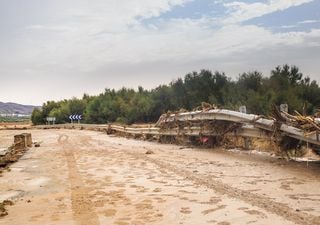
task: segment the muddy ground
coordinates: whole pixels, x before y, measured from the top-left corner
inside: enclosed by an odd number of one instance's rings
[[[208,150],[133,140],[111,136],[99,132],[68,130],[28,130],[32,133],[34,141],[42,142],[40,148],[32,148],[16,163],[10,166],[10,171],[3,172],[0,178],[0,200],[12,200],[14,204],[7,207],[8,215],[0,219],[0,225],[59,224],[103,225],[108,224],[125,225],[160,224],[164,225],[187,224],[191,225],[212,224],[224,225],[233,224],[320,224],[320,165],[311,163],[307,169],[306,163],[294,163],[264,156],[228,152],[218,149]],[[12,144],[13,136],[21,131],[0,131],[0,146]],[[155,154],[144,154],[149,150]]]
[[[28,122],[0,122],[0,130],[10,130],[17,129],[21,130],[24,129],[30,129],[32,124],[31,123],[31,122],[26,121]]]

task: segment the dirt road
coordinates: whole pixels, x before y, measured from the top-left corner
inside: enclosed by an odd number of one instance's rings
[[[320,168],[317,164],[306,167],[305,163],[290,163],[280,160],[253,155],[226,152],[221,150],[201,150],[114,137],[99,132],[68,130],[32,130],[33,140],[42,141],[41,147],[30,149],[20,161],[12,165],[10,171],[4,172],[0,178],[0,200],[13,199],[14,205],[8,207],[9,215],[0,219],[0,225],[59,224],[100,225],[109,224],[123,225],[160,224],[164,225],[187,224],[193,225],[212,224],[224,225],[233,224],[320,224]],[[13,135],[20,131],[0,131],[0,141],[2,145],[10,143]],[[148,150],[152,150],[155,154],[144,154]]]

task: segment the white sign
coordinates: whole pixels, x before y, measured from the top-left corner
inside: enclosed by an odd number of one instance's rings
[[[52,124],[55,124],[56,118],[57,117],[47,117],[46,119],[50,126],[50,122],[52,122]]]
[[[55,122],[56,120],[56,118],[54,117],[48,117],[46,118],[47,122]]]
[[[244,106],[240,106],[239,109],[239,110],[241,113],[245,113],[246,114],[247,113],[246,106],[242,105]]]

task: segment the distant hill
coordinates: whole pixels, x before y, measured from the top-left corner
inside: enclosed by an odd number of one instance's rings
[[[6,103],[0,102],[0,114],[8,114],[31,115],[32,112],[34,108],[37,108],[38,106],[27,105],[23,105],[15,103]]]

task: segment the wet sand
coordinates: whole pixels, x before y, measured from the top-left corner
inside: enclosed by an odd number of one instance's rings
[[[319,165],[312,164],[307,168],[305,163],[294,163],[267,157],[237,153],[232,153],[217,149],[207,150],[133,140],[111,136],[99,132],[70,130],[31,130],[34,140],[42,142],[41,147],[31,149],[16,163],[11,166],[9,171],[4,172],[0,178],[0,201],[10,198],[15,204],[7,207],[9,215],[0,219],[0,225],[41,224],[79,224],[83,225],[110,224],[123,225],[160,224],[164,225],[185,224],[217,224],[221,225],[236,224],[320,224],[320,192]],[[4,145],[10,142],[19,131],[0,131],[0,144]],[[151,149],[155,154],[144,154]]]

